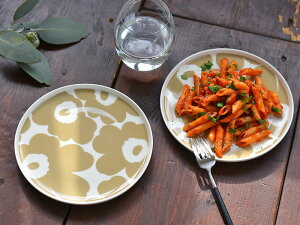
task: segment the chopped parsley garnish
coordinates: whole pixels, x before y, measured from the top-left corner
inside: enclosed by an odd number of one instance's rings
[[[252,96],[249,97],[248,94],[244,93],[241,93],[240,95],[244,98],[239,99],[244,102],[245,102],[252,99],[254,97]]]
[[[217,85],[215,86],[208,86],[209,90],[213,92],[214,93],[218,92],[221,88],[221,87]]]
[[[245,101],[248,99],[244,98],[239,99],[243,102],[247,102]]]
[[[263,125],[266,125],[266,121],[262,119],[258,119],[258,122]]]
[[[230,99],[230,98],[229,96],[226,100],[226,104]]]
[[[281,109],[276,107],[272,107],[272,111],[275,112],[281,112]]]
[[[194,88],[189,89],[192,91],[194,91]]]
[[[215,152],[215,147],[213,147],[211,148],[212,152]]]
[[[211,84],[211,82],[207,82],[207,84]]]
[[[201,116],[199,117],[206,115],[207,112],[200,112],[199,111],[198,116]]]
[[[235,134],[236,132],[236,130],[232,128],[229,128],[229,133],[231,134]]]
[[[250,123],[251,122],[247,121],[245,126],[247,130],[250,126]]]
[[[243,127],[238,128],[239,131],[242,131],[246,129]]]
[[[243,82],[247,81],[246,80],[246,78],[241,76],[239,80]]]
[[[230,74],[227,76],[232,78],[233,77],[232,74]]]
[[[242,108],[245,112],[247,110],[245,104],[242,106]]]
[[[203,65],[200,66],[202,71],[205,71],[211,69],[211,68],[213,64],[209,61],[208,62],[203,64]]]
[[[230,80],[230,78],[226,77],[226,80]]]
[[[263,95],[263,93],[260,89],[260,94]]]
[[[217,74],[216,75],[216,76],[221,77],[221,74],[219,73]]]
[[[210,120],[215,123],[219,120],[220,115],[219,115],[215,118],[214,118],[210,116],[208,116],[209,120]]]
[[[239,90],[234,86],[234,82],[232,81],[230,85],[230,88],[236,91]]]
[[[223,102],[218,102],[216,105],[216,106],[221,108],[222,106],[223,108],[224,104]]]
[[[236,64],[231,64],[234,66],[237,68],[238,68],[238,65]]]
[[[181,79],[186,80],[188,79],[188,76],[183,74],[182,76],[181,74]]]

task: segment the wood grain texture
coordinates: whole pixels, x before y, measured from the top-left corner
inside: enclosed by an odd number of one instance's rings
[[[193,155],[182,147],[170,134],[164,124],[160,113],[159,102],[160,91],[165,78],[170,70],[182,59],[198,51],[219,47],[227,47],[245,50],[255,54],[265,59],[274,65],[283,75],[289,84],[294,95],[294,100],[298,99],[300,91],[300,83],[295,81],[298,76],[298,70],[300,63],[297,57],[300,53],[300,49],[296,43],[277,40],[260,36],[176,18],[176,37],[171,56],[162,67],[154,71],[145,73],[134,71],[123,65],[115,87],[132,98],[142,109],[150,121],[154,137],[154,144],[153,155],[149,166],[139,182],[124,195],[106,203],[87,207],[73,207],[67,224],[104,224],[108,225],[119,224],[179,224],[183,225],[200,224],[222,224],[222,220],[206,181],[203,177],[207,177],[205,172],[199,169]],[[291,144],[294,125],[294,121],[292,127],[288,134],[278,146],[267,154],[257,159],[241,163],[218,163],[213,169],[213,173],[225,202],[235,224],[271,224],[275,222],[276,214],[281,192],[281,188]]]
[[[215,24],[222,26],[230,27],[233,25],[235,16],[237,12],[240,0],[226,1],[222,2],[218,0],[191,0],[187,1],[175,0],[163,0],[166,4],[170,10],[172,14],[177,16],[184,17],[189,19],[196,20],[208,23]],[[150,3],[146,0],[145,4],[145,8],[153,8]]]
[[[95,83],[110,86],[113,80],[115,72],[119,62],[114,50],[113,35],[113,24],[110,20],[115,19],[115,17],[125,1],[69,0],[59,1],[61,0],[41,0],[31,12],[20,21],[41,21],[48,17],[60,16],[69,18],[86,25],[91,34],[88,37],[80,42],[72,45],[54,46],[43,44],[39,48],[44,54],[48,61],[53,74],[53,82],[52,86],[48,87],[41,85],[23,72],[13,62],[0,58],[0,147],[0,224],[62,224],[69,206],[66,204],[60,203],[44,196],[34,189],[23,177],[18,167],[15,159],[13,143],[14,135],[18,124],[23,114],[33,102],[46,93],[52,90],[65,85],[77,83]],[[12,22],[14,10],[24,0],[2,0],[0,4],[1,17],[0,24],[1,27],[8,27]]]
[[[234,28],[247,31],[266,35],[279,38],[300,42],[300,25],[298,21],[300,18],[299,9],[300,11],[300,2],[296,0],[291,1],[287,0],[263,0],[265,1],[257,0],[248,1],[246,0],[242,0],[238,11],[236,15],[235,22],[233,26]]]
[[[277,225],[286,224],[300,224],[300,220],[299,216],[300,210],[300,200],[299,196],[300,176],[299,170],[300,170],[299,162],[300,160],[300,138],[299,140],[300,134],[300,119],[299,121],[300,112],[298,112],[298,119],[297,123],[296,132],[294,135],[294,140],[291,153],[290,155],[289,162],[285,179],[279,208],[278,215],[276,222]]]
[[[300,42],[300,26],[299,22],[300,16],[300,2],[296,0],[243,0],[225,1],[193,0],[189,1],[173,0],[164,0],[173,15],[189,19],[239,30],[287,40],[291,40],[296,42]],[[151,8],[146,0],[146,7]]]

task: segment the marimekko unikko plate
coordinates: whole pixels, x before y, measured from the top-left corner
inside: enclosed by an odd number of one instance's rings
[[[99,85],[87,84],[76,84],[54,90],[38,99],[24,114],[18,126],[15,137],[15,153],[18,164],[24,176],[37,190],[52,198],[66,203],[86,205],[107,201],[124,193],[138,181],[148,166],[152,154],[153,142],[151,127],[146,117],[137,104],[125,95],[113,89]]]
[[[226,162],[236,162],[248,160],[258,157],[266,153],[272,149],[281,141],[288,131],[293,118],[294,106],[292,95],[287,83],[281,74],[270,64],[261,58],[257,56],[247,52],[239,50],[222,48],[223,49],[212,49],[196,53],[186,58],[174,67],[167,77],[163,85],[160,98],[160,107],[163,119],[171,134],[185,147],[189,150],[192,151],[192,150],[185,132],[183,130],[183,126],[188,122],[187,118],[179,117],[176,112],[175,107],[184,85],[187,84],[193,87],[193,74],[201,76],[201,65],[209,60],[213,65],[211,69],[219,69],[219,65],[221,58],[226,57],[229,61],[234,60],[236,61],[239,69],[252,67],[251,68],[263,69],[263,72],[260,76],[264,82],[267,88],[277,93],[283,106],[283,115],[279,118],[269,114],[270,127],[268,128],[273,131],[269,138],[265,138],[260,142],[254,143],[247,147],[240,147],[234,144],[228,152],[224,154],[221,159],[216,156],[216,160]],[[187,79],[182,79],[181,75],[186,75]]]

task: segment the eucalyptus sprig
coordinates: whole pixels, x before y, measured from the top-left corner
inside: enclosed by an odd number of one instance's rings
[[[40,39],[46,43],[58,45],[61,44],[68,44],[77,42],[88,36],[88,32],[84,25],[78,23],[70,19],[61,17],[52,18],[48,18],[40,23],[26,22],[20,22],[16,23],[15,21],[21,18],[34,8],[34,7],[38,2],[38,0],[27,0],[19,6],[14,15],[14,24],[8,28],[0,31],[0,55],[1,55],[16,62],[19,67],[36,80],[47,85],[51,85],[52,81],[52,76],[50,68],[47,61],[40,51],[36,50],[40,43]]]

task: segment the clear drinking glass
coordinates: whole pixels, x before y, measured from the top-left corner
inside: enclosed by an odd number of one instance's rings
[[[128,67],[140,71],[146,71],[153,70],[161,66],[166,60],[170,54],[170,49],[174,39],[174,23],[173,18],[166,4],[160,0],[147,0],[147,8],[151,8],[148,10],[141,10],[141,5],[144,0],[130,0],[124,4],[117,18],[115,25],[115,42],[117,54]]]

